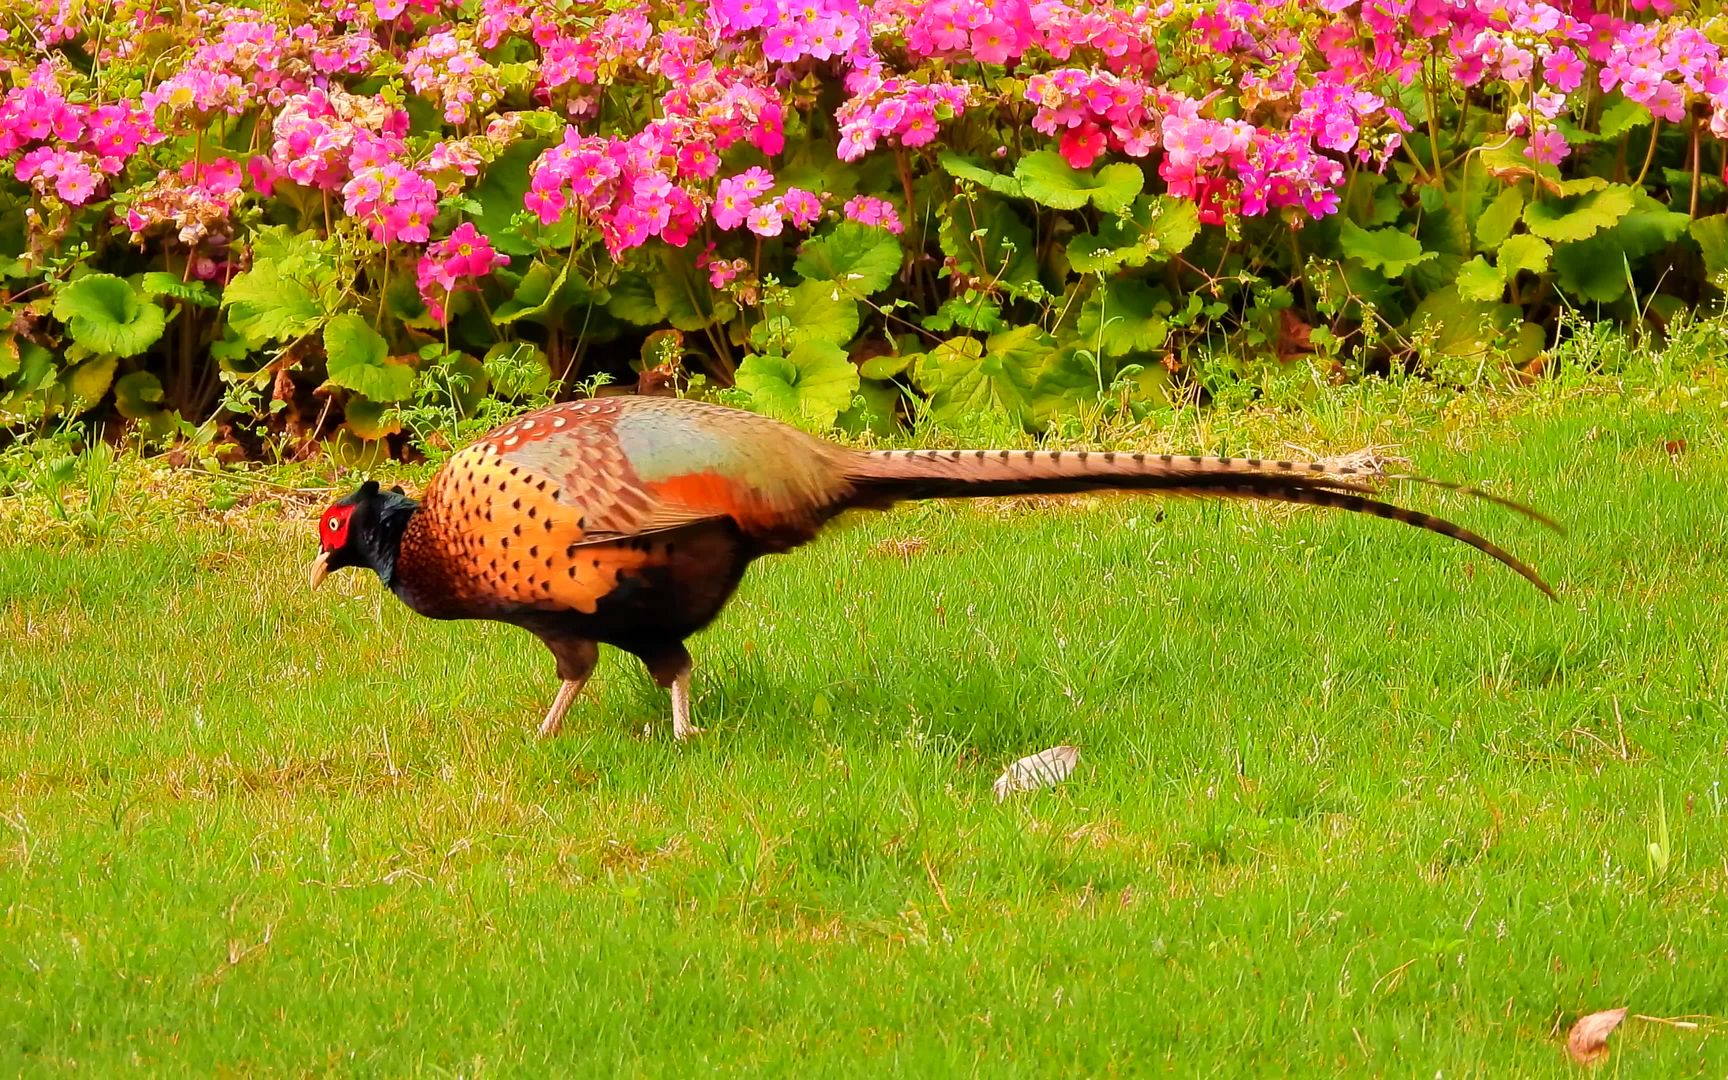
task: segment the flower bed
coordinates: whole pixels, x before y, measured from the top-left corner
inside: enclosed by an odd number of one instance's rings
[[[120,417],[146,439],[308,446],[333,435],[344,453],[381,453],[420,433],[596,376],[715,387],[732,399],[818,428],[880,426],[923,407],[950,422],[987,409],[1034,428],[1088,408],[1141,409],[1179,395],[1246,393],[1295,371],[1333,378],[1425,362],[1437,378],[1536,364],[1570,313],[1660,324],[1709,299],[1727,262],[1728,25],[1667,3],[1559,4],[1478,0],[1234,0],[1127,7],[1056,0],[731,0],[687,6],[409,0],[187,5],[177,19],[153,5],[39,0],[0,39],[10,78],[0,113],[0,426]]]

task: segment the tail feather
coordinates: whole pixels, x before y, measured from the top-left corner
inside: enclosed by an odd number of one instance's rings
[[[1378,476],[1370,471],[1308,462],[1112,452],[998,451],[882,451],[852,455],[846,475],[863,504],[885,504],[904,500],[1074,493],[1101,490],[1147,491],[1173,497],[1231,498],[1330,507],[1390,519],[1461,541],[1508,566],[1553,599],[1554,592],[1531,567],[1482,536],[1443,519],[1386,502],[1361,480]],[[1456,490],[1510,508],[1557,530],[1559,526],[1544,515],[1510,500],[1468,486],[1416,476],[1396,476],[1386,478]]]

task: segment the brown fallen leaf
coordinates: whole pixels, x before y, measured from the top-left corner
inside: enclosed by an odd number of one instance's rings
[[[1629,1010],[1625,1007],[1585,1015],[1574,1024],[1567,1038],[1567,1050],[1571,1057],[1581,1065],[1593,1067],[1599,1064],[1609,1056],[1607,1041],[1609,1035],[1622,1021]]]
[[[1071,774],[1078,760],[1079,752],[1075,746],[1060,745],[1020,759],[1009,766],[993,785],[998,803],[1014,792],[1031,790],[1059,783]]]

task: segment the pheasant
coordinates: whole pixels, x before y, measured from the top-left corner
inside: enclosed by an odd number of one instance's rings
[[[552,653],[561,684],[538,732],[554,736],[597,662],[599,643],[633,653],[671,694],[674,734],[680,740],[701,731],[691,723],[689,638],[718,616],[753,559],[797,548],[842,512],[917,499],[1064,493],[1111,489],[1309,504],[1377,515],[1460,540],[1512,568],[1552,598],[1554,593],[1532,569],[1486,539],[1444,520],[1384,502],[1350,473],[1313,463],[1108,452],[851,450],[756,414],[677,398],[620,396],[551,405],[504,425],[451,457],[432,478],[419,502],[370,480],[320,516],[321,550],[309,571],[313,588],[339,567],[368,567],[411,609],[433,619],[490,619],[520,626],[538,636]],[[1553,524],[1515,503],[1453,484],[1403,477],[1473,493]]]

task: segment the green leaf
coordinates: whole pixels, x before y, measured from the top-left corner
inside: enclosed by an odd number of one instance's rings
[[[939,152],[938,159],[944,170],[956,178],[964,179],[998,193],[1013,197],[1021,197],[1023,193],[1020,182],[1012,176],[995,172],[984,167],[971,158],[962,156],[949,150]]]
[[[730,322],[739,313],[736,304],[729,298],[712,290],[705,281],[694,281],[682,266],[671,265],[653,274],[650,279],[654,291],[655,305],[673,327],[690,333],[714,324]]]
[[[1476,255],[1462,266],[1456,280],[1457,289],[1462,296],[1470,300],[1485,301],[1496,301],[1502,298],[1506,285],[1506,275],[1502,270],[1491,264],[1481,255]]]
[[[495,394],[507,398],[529,397],[543,393],[551,384],[553,375],[548,357],[540,347],[529,341],[497,342],[490,348],[481,361],[481,367]]]
[[[273,259],[254,263],[252,268],[235,276],[224,289],[221,302],[228,313],[228,327],[256,349],[271,341],[293,341],[316,330],[325,312],[310,287],[297,280],[284,276],[281,264]]]
[[[794,267],[797,273],[807,280],[837,282],[858,295],[867,295],[887,289],[902,265],[903,252],[899,238],[884,229],[851,221],[842,221],[827,234],[806,240],[800,248]]]
[[[166,325],[166,314],[160,306],[149,301],[123,279],[109,274],[90,274],[62,286],[55,295],[53,315],[65,324],[71,339],[94,353],[112,356],[132,356],[144,352],[161,337]]]
[[[1524,208],[1526,197],[1521,186],[1515,185],[1506,188],[1487,207],[1477,221],[1475,231],[1480,250],[1488,251],[1497,248],[1510,236],[1520,217]]]
[[[1089,203],[1107,213],[1115,213],[1126,208],[1144,188],[1145,177],[1138,166],[1123,162],[1108,164],[1095,171],[1075,170],[1054,150],[1040,150],[1024,155],[1016,164],[1015,175],[1025,196],[1040,204],[1063,210],[1079,209]]]
[[[507,255],[518,256],[533,254],[538,246],[512,225],[514,217],[525,210],[524,198],[528,190],[532,164],[547,144],[537,141],[517,142],[504,150],[487,166],[472,190],[472,197],[480,209],[473,215],[476,228],[489,239],[495,249]]]
[[[1621,184],[1578,195],[1535,202],[1526,207],[1523,218],[1530,232],[1552,242],[1576,241],[1588,238],[1599,231],[1616,225],[1634,206],[1633,189]]]
[[[136,371],[119,378],[114,385],[116,408],[123,417],[132,420],[143,420],[160,413],[165,399],[164,389],[158,378],[150,372]]]
[[[1519,313],[1514,306],[1468,299],[1455,287],[1448,287],[1426,296],[1406,322],[1406,334],[1427,340],[1432,353],[1444,356],[1477,358],[1488,355],[1512,329]]]
[[[891,354],[873,357],[863,362],[859,368],[861,376],[866,379],[885,381],[894,379],[907,369],[917,358],[918,354],[895,355]]]
[[[1110,280],[1093,291],[1084,304],[1077,329],[1080,343],[1113,357],[1160,349],[1168,337],[1167,316],[1174,308],[1166,290],[1132,279]]]
[[[568,273],[568,261],[556,272],[543,261],[535,260],[523,275],[512,296],[497,306],[493,313],[493,321],[504,326],[524,319],[548,326],[554,325],[561,320],[563,312],[551,310]]]
[[[329,384],[351,390],[375,401],[391,402],[403,400],[409,396],[415,379],[414,368],[390,360],[387,342],[357,313],[347,312],[335,316],[326,323],[323,333]]]
[[[1559,286],[1574,296],[1601,303],[1610,303],[1627,294],[1630,284],[1624,255],[1611,244],[1598,238],[1574,243],[1562,244],[1556,251],[1553,259]]]
[[[1198,236],[1201,228],[1198,205],[1190,200],[1168,195],[1160,195],[1144,201],[1137,200],[1130,220],[1143,226],[1143,236],[1139,242],[1154,261],[1165,261],[1186,250]],[[1112,224],[1106,223],[1101,230],[1104,236],[1111,235]],[[1130,259],[1129,265],[1137,265]]]
[[[350,398],[345,407],[344,419],[346,428],[360,438],[366,440],[377,440],[401,431],[400,414],[390,405],[357,396]]]
[[[765,319],[751,329],[751,342],[758,349],[786,353],[801,341],[817,340],[843,346],[856,335],[860,322],[857,302],[837,293],[841,287],[829,282],[805,281],[774,302],[764,303]]]
[[[1416,237],[1392,228],[1365,230],[1346,219],[1339,221],[1339,236],[1340,248],[1346,256],[1355,259],[1366,267],[1380,271],[1390,278],[1398,278],[1409,268],[1434,257],[1435,253],[1424,251],[1421,243]]]
[[[63,380],[69,395],[71,407],[68,412],[76,413],[84,411],[99,403],[112,385],[118,364],[118,357],[112,354],[94,357],[67,372]]]
[[[1551,184],[1559,182],[1559,169],[1553,164],[1536,162],[1524,154],[1529,142],[1520,136],[1498,140],[1479,155],[1480,164],[1491,175],[1509,178],[1537,177]]]
[[[890,436],[896,432],[896,416],[904,391],[898,386],[881,382],[865,382],[860,385],[852,406],[840,414],[836,421],[836,426],[850,434],[856,435],[869,431],[880,436]]]
[[[1719,214],[1697,219],[1690,224],[1690,234],[1701,249],[1706,269],[1712,278],[1719,281],[1728,275],[1728,214]]]
[[[805,340],[785,356],[749,354],[736,371],[736,385],[749,394],[752,406],[765,414],[784,420],[823,429],[832,428],[840,412],[850,407],[854,393],[859,387],[859,372],[839,346],[823,340]]]
[[[957,327],[966,330],[991,332],[1005,328],[1007,324],[1001,317],[999,303],[969,289],[966,296],[953,298],[944,302],[937,312],[922,319],[921,324],[927,329],[942,332],[950,331]]]
[[[144,295],[154,298],[164,297],[208,308],[217,306],[218,300],[204,281],[184,281],[176,275],[162,271],[151,271],[140,276],[139,285]]]
[[[1648,107],[1617,94],[1618,99],[1602,111],[1599,128],[1602,139],[1615,139],[1637,128],[1649,126],[1653,121],[1653,115]]]
[[[1553,248],[1546,241],[1528,234],[1519,234],[1508,238],[1501,244],[1496,257],[1496,264],[1508,281],[1520,270],[1526,270],[1536,274],[1542,274],[1548,271],[1553,255]]]
[[[656,301],[654,288],[644,276],[638,273],[624,273],[609,288],[610,297],[606,305],[607,311],[615,317],[639,326],[659,325],[666,321],[666,316]]]
[[[1040,429],[1059,409],[1076,404],[1089,391],[1096,391],[1096,376],[1068,350],[1058,350],[1054,339],[1035,326],[1025,325],[991,336],[984,345],[969,337],[946,340],[920,358],[915,369],[915,380],[930,396],[930,409],[937,419],[950,422],[970,413],[992,410],[1004,411],[1030,430]]]
[[[5,379],[21,368],[21,352],[23,344],[17,336],[7,333],[0,333],[0,379]]]
[[[1154,261],[1164,261],[1184,251],[1200,234],[1199,208],[1192,201],[1168,195],[1136,198],[1128,215],[1108,218],[1101,222],[1097,234],[1080,234],[1069,242],[1067,253],[1072,269],[1082,273],[1114,271],[1123,267],[1140,267]]]
[[[1080,273],[1108,273],[1117,271],[1128,265],[1143,266],[1148,254],[1145,249],[1132,246],[1118,247],[1104,236],[1088,233],[1080,233],[1070,239],[1066,249],[1066,255],[1071,270]],[[1128,262],[1136,255],[1140,256],[1137,262]]]
[[[972,202],[953,200],[939,230],[939,240],[944,254],[954,258],[959,268],[969,274],[1010,286],[1022,285],[1036,280],[1038,269],[1032,231],[1010,204],[996,196],[981,196]]]
[[[1635,192],[1634,208],[1613,227],[1603,230],[1584,240],[1560,245],[1552,257],[1560,286],[1573,295],[1601,303],[1609,303],[1619,299],[1632,288],[1628,266],[1662,250],[1686,234],[1690,221],[1688,215],[1671,211],[1661,203],[1642,192]]]

